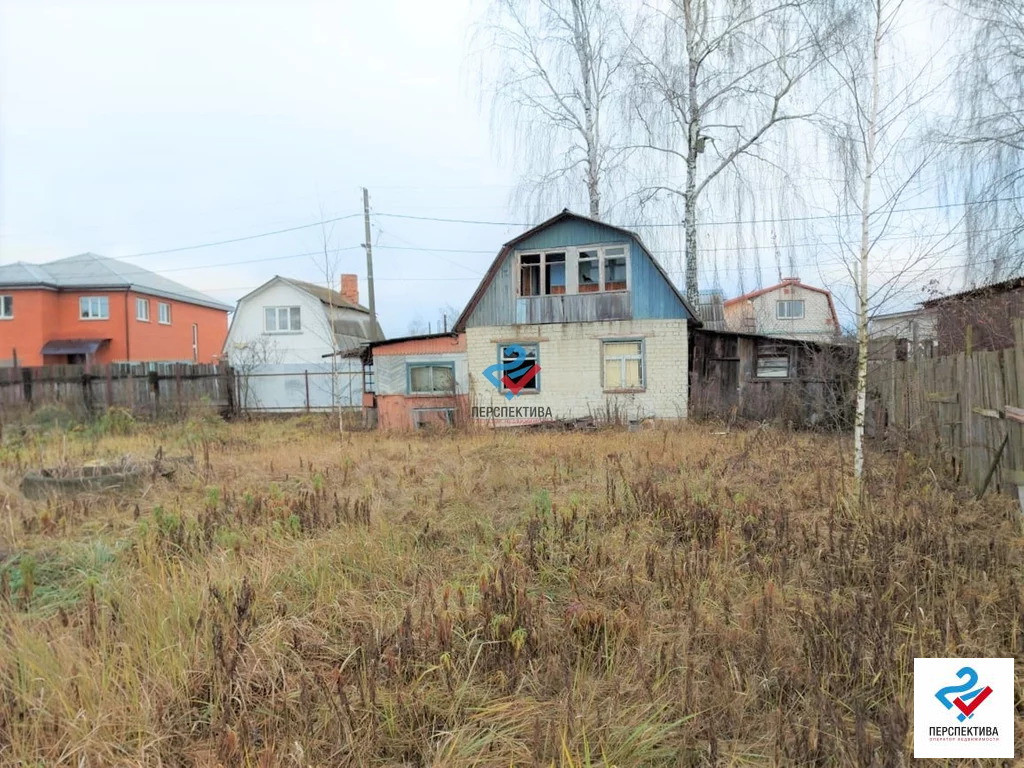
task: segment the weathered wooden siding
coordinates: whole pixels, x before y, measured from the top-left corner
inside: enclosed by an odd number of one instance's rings
[[[611,293],[598,298],[585,295],[563,297],[574,301],[559,301],[559,297],[550,297],[553,301],[530,302],[517,300],[514,252],[507,255],[495,276],[466,322],[467,327],[482,327],[528,323],[580,322],[617,319],[663,319],[686,318],[687,313],[672,289],[636,239],[627,237],[617,230],[594,222],[569,220],[558,222],[517,244],[516,251],[552,249],[604,244],[628,243],[630,250],[630,291],[625,300],[613,298]]]
[[[516,299],[516,324],[541,324],[631,319],[631,294],[627,291],[620,292],[528,297]]]

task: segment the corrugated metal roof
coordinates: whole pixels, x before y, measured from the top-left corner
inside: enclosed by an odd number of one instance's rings
[[[0,266],[0,287],[26,287],[41,286],[67,290],[78,289],[128,289],[142,293],[226,311],[230,311],[232,307],[177,282],[170,280],[142,267],[91,253],[86,253],[42,264],[30,264],[21,262]]]

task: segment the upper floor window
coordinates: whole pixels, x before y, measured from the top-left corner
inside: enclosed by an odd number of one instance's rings
[[[615,245],[565,249],[556,252],[518,253],[518,296],[523,297],[591,293],[605,291],[623,291],[628,289],[628,258],[626,245]]]
[[[80,319],[109,319],[109,301],[107,296],[82,296],[80,299]]]
[[[13,319],[13,295],[0,295],[0,319]]]
[[[162,302],[158,302],[158,320],[160,324],[171,324],[171,307],[169,303]]]
[[[802,319],[804,316],[804,300],[781,300],[777,302],[777,319]]]
[[[292,306],[290,307],[265,307],[265,332],[296,332],[301,330],[300,306]]]
[[[520,296],[557,295],[565,294],[566,279],[565,268],[566,256],[564,252],[525,254],[520,255]]]
[[[148,299],[138,298],[136,300],[137,316],[137,320],[147,322],[150,320],[150,305]]]
[[[438,394],[453,393],[455,388],[454,367],[453,363],[438,363],[434,364],[410,364],[408,370],[408,388],[409,394]]]

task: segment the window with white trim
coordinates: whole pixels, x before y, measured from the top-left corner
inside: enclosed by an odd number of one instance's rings
[[[627,263],[624,246],[603,248],[603,291],[623,291],[627,289]]]
[[[0,295],[0,319],[13,319],[13,295]]]
[[[598,292],[601,285],[599,251],[595,250],[580,250],[577,257],[578,293]]]
[[[148,299],[138,298],[136,300],[137,320],[145,322],[149,322],[150,318],[150,305]]]
[[[265,331],[269,333],[296,332],[301,331],[301,318],[300,307],[296,306],[289,307],[265,307]]]
[[[515,362],[519,364],[514,368],[505,368],[502,375],[502,380],[507,376],[512,383],[517,385],[523,380],[523,385],[519,392],[539,392],[539,373],[534,373],[533,368],[537,365],[539,354],[537,344],[522,344],[520,345],[499,345],[499,361],[504,366],[512,366]],[[521,358],[513,347],[520,346],[525,353],[525,357]],[[505,392],[509,391],[503,384],[501,391]]]
[[[631,339],[629,340],[607,340],[602,343],[604,390],[641,389],[645,388],[644,344],[642,339]]]
[[[161,324],[171,324],[171,307],[169,303],[163,302],[158,302],[158,322]]]
[[[566,252],[550,252],[548,253],[524,253],[519,255],[519,272],[520,276],[519,291],[519,296],[560,295],[566,293],[566,275],[565,271],[566,257]]]
[[[408,364],[408,388],[409,394],[444,394],[453,393],[455,388],[454,365],[450,363],[432,363],[428,364]]]
[[[80,299],[80,319],[92,320],[105,319],[109,319],[109,299],[105,296],[82,296]]]
[[[804,316],[804,300],[779,300],[777,303],[777,319],[802,319]]]

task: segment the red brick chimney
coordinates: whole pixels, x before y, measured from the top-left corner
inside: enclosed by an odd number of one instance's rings
[[[354,274],[341,274],[340,294],[348,301],[353,304],[359,304],[358,277]]]

